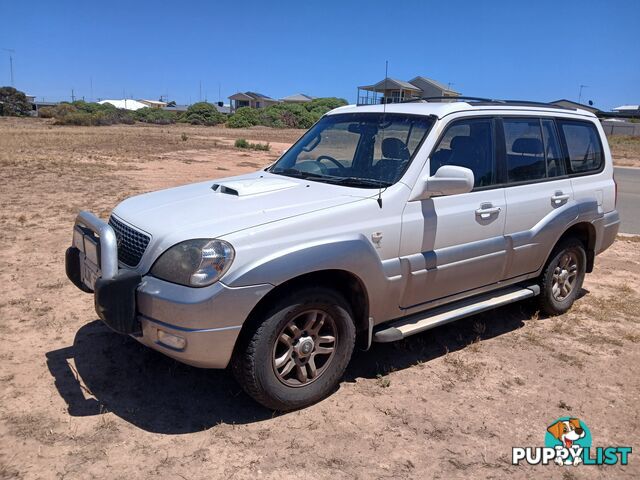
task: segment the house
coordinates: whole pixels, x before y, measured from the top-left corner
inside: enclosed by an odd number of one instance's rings
[[[580,109],[588,111],[597,115],[601,112],[601,110],[591,105],[587,105],[565,99],[561,99],[549,103],[551,104],[571,109]]]
[[[612,109],[614,111],[619,113],[640,114],[640,105],[621,105],[623,106],[616,107]]]
[[[616,107],[612,109],[612,112],[606,112],[608,117],[620,118],[635,119],[640,119],[640,105],[621,105],[623,106]]]
[[[398,103],[403,101],[427,97],[459,97],[459,93],[436,81],[422,76],[418,76],[408,81],[399,80],[388,77],[374,84],[358,87],[358,104]]]
[[[25,96],[32,107],[31,116],[39,116],[39,112],[40,108],[45,107],[54,107],[58,105],[58,102],[47,102],[43,99],[42,101],[38,101],[35,95],[31,95],[25,94]]]
[[[239,108],[243,107],[258,108],[264,108],[280,102],[260,93],[247,91],[243,93],[239,92],[229,97],[230,103],[230,109],[232,113]]]
[[[147,107],[152,108],[161,109],[167,107],[167,102],[151,100],[141,99],[138,101],[146,105]]]
[[[32,106],[32,111],[31,115],[34,116],[39,116],[40,114],[40,109],[43,107],[54,107],[58,105],[60,103],[56,102],[52,102],[40,101],[34,99],[34,100],[35,101],[31,102]]]
[[[306,103],[310,102],[316,98],[302,93],[292,95],[288,96],[281,99],[281,102],[288,103]]]

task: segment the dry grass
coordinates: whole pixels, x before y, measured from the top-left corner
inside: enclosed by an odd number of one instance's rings
[[[615,165],[622,166],[640,167],[640,137],[622,136],[610,136],[608,139]]]

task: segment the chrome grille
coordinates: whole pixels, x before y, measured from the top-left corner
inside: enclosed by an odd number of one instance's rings
[[[138,265],[150,241],[150,237],[143,233],[135,229],[130,227],[112,216],[109,220],[109,225],[114,229],[117,240],[118,250],[118,260],[128,266],[134,267]]]

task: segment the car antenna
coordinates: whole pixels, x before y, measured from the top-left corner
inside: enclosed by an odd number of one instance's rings
[[[386,89],[388,82],[388,60],[385,60],[385,71],[384,90],[386,94]],[[379,187],[377,202],[381,210],[382,208],[382,196],[381,198],[382,190],[382,185],[380,182]],[[383,106],[382,125],[384,125],[386,112],[386,106],[387,100],[383,94]],[[383,128],[381,145],[384,140],[384,128]]]

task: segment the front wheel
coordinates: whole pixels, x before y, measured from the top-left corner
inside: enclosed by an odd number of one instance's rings
[[[539,296],[539,305],[541,310],[549,315],[560,315],[569,310],[581,290],[586,270],[586,254],[583,243],[578,240],[570,238],[558,244],[552,253],[550,259],[541,276],[541,292]]]
[[[232,361],[232,370],[243,389],[258,402],[271,409],[284,411],[303,407],[315,403],[333,391],[343,375],[354,348],[356,332],[349,305],[338,293],[326,288],[306,288],[293,292],[274,304],[258,322],[256,327],[242,338]]]

